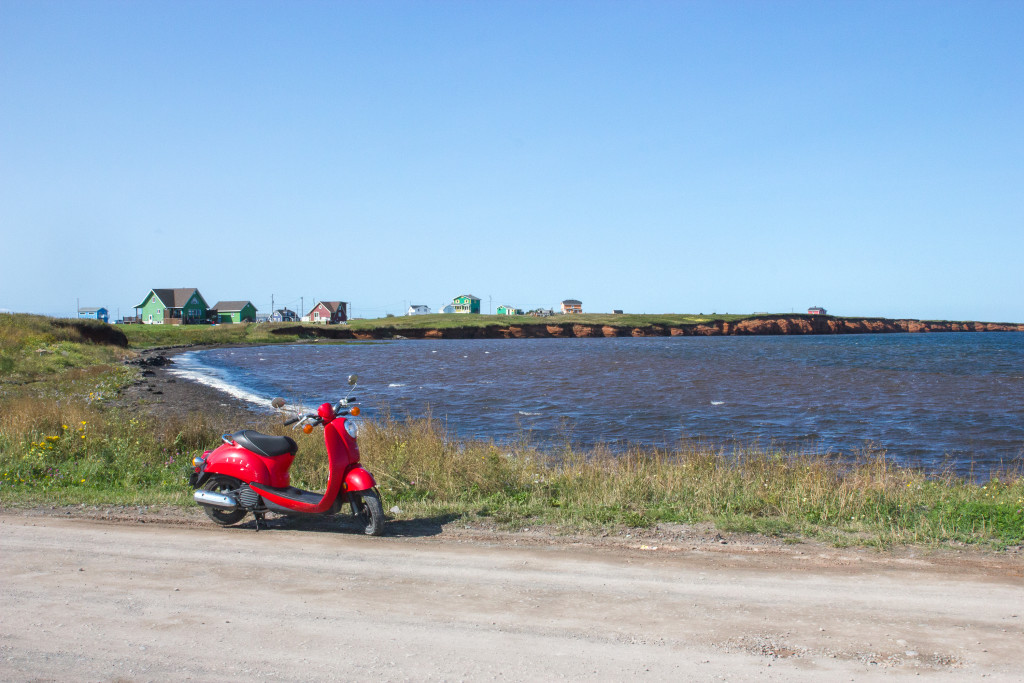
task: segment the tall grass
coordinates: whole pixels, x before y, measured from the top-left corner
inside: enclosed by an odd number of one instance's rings
[[[633,450],[618,456],[602,450],[583,452],[568,447],[556,454],[544,452],[523,441],[511,447],[488,441],[453,440],[437,420],[385,418],[363,423],[359,440],[363,463],[374,473],[388,507],[397,506],[404,517],[452,514],[467,520],[486,520],[509,528],[545,524],[561,530],[592,531],[612,528],[712,522],[721,530],[800,538],[817,538],[841,545],[939,544],[954,541],[1000,546],[1024,542],[1024,479],[1017,473],[978,484],[951,476],[933,477],[891,465],[881,454],[869,454],[853,464],[825,456],[750,449],[733,458],[699,445],[678,450]],[[224,426],[211,424],[201,415],[157,425],[144,418],[85,404],[39,404],[27,399],[8,403],[0,420],[0,503],[63,502],[154,503],[188,504],[187,465],[192,456],[217,445]],[[298,433],[300,451],[293,468],[293,486],[322,491],[327,481],[326,454],[319,429],[309,436]],[[271,433],[297,435],[268,417],[247,426]]]
[[[399,421],[387,417],[364,427],[360,440],[364,460],[376,475],[387,500],[416,511],[449,512],[511,526],[547,524],[573,529],[603,529],[614,526],[645,527],[668,523],[712,522],[721,530],[822,538],[834,543],[883,545],[950,542],[1009,544],[1024,542],[1024,480],[1019,471],[979,484],[950,475],[935,477],[895,466],[880,453],[868,453],[854,463],[825,455],[779,452],[751,447],[733,458],[708,447],[690,446],[675,450],[634,449],[618,456],[602,449],[584,452],[569,447],[553,455],[522,441],[513,448],[486,441],[451,440],[437,421],[422,419]]]

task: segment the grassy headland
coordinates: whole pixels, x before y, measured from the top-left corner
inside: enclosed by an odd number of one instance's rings
[[[608,325],[622,327],[639,327],[653,325],[695,325],[715,320],[730,321],[739,320],[749,316],[740,315],[698,314],[611,314],[585,313],[569,315],[557,315],[544,318],[529,316],[475,314],[471,315],[434,314],[414,316],[398,316],[387,318],[350,320],[348,326],[355,330],[369,330],[388,328],[396,330],[427,329],[444,329],[454,327],[475,327],[550,324]]]
[[[584,452],[568,444],[553,452],[541,450],[524,439],[514,445],[452,439],[435,420],[386,418],[364,424],[360,438],[363,461],[378,479],[387,507],[400,506],[403,519],[448,514],[467,521],[485,520],[507,527],[547,525],[560,530],[591,531],[672,523],[713,522],[720,530],[752,532],[795,539],[816,538],[843,545],[945,544],[960,542],[996,548],[1024,543],[1024,478],[1018,470],[980,484],[951,476],[931,476],[893,466],[880,454],[867,454],[853,462],[834,456],[751,449],[730,457],[709,448],[648,449],[613,455],[600,448]],[[139,369],[122,363],[135,347],[197,343],[266,343],[258,326],[223,326],[215,328],[125,328],[127,340],[107,332],[108,326],[0,313],[0,506],[78,504],[156,504],[191,505],[185,464],[197,453],[216,446],[225,427],[200,413],[158,421],[135,409],[114,405],[120,391],[138,379]],[[316,433],[298,436],[301,451],[293,469],[293,484],[310,489],[322,488],[327,474],[322,438]],[[249,417],[249,426],[270,433],[295,434],[271,418]]]

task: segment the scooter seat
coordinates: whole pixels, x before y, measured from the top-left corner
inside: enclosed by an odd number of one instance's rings
[[[263,434],[252,430],[242,430],[228,436],[238,445],[259,455],[270,457],[293,454],[297,451],[298,446],[294,440],[286,436],[275,436]]]

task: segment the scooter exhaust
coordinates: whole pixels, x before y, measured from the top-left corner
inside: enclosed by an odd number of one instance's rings
[[[194,499],[198,504],[228,509],[235,509],[238,507],[237,502],[233,497],[225,494],[203,490],[197,490],[194,494]]]

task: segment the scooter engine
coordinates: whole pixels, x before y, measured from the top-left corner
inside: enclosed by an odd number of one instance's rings
[[[256,507],[260,500],[260,496],[246,484],[242,484],[237,491],[236,496],[239,506],[245,509],[252,509]]]

